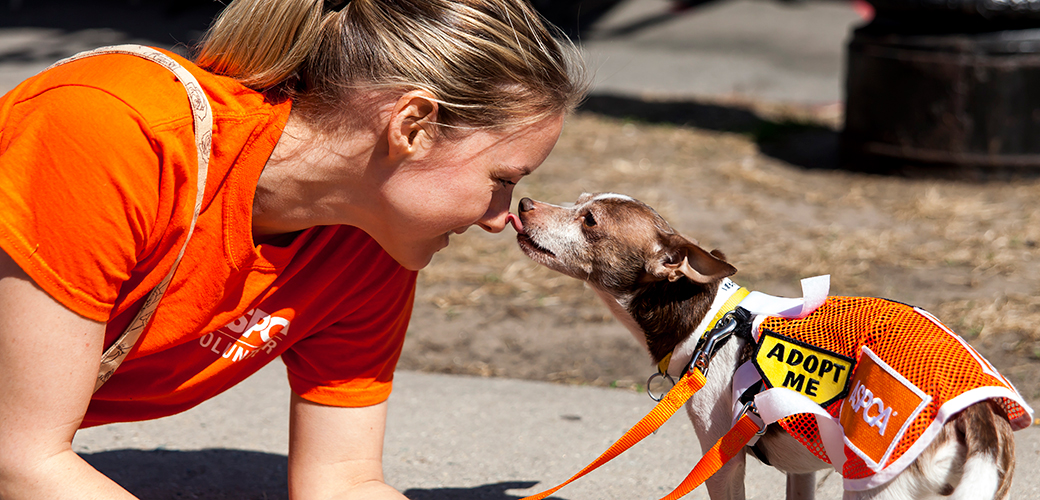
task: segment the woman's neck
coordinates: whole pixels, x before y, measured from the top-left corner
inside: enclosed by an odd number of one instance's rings
[[[296,232],[320,225],[353,224],[360,215],[356,211],[365,204],[363,198],[370,190],[365,187],[365,172],[376,148],[375,136],[361,131],[330,135],[320,133],[292,115],[258,180],[252,206],[252,228],[254,241],[263,241],[283,234]]]

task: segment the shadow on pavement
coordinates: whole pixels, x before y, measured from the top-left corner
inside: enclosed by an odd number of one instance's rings
[[[242,500],[262,499],[269,500],[288,499],[287,470],[287,457],[283,455],[252,451],[221,449],[207,449],[196,451],[147,450],[117,450],[81,455],[89,464],[143,500],[158,500],[192,498]]]
[[[287,459],[284,455],[244,450],[216,449],[189,451],[125,449],[81,455],[84,460],[142,500],[168,500],[188,498],[212,500],[288,500]],[[537,486],[538,481],[510,481],[483,485],[474,487],[410,489],[403,493],[411,500],[518,500],[526,496],[507,493],[508,490],[521,490]],[[561,500],[558,496],[548,500]]]
[[[708,130],[738,133],[750,136],[757,144],[762,153],[797,166],[810,169],[838,169],[839,131],[822,125],[795,121],[775,121],[764,118],[750,110],[742,107],[698,102],[693,100],[646,100],[625,96],[598,94],[590,96],[580,107],[579,111],[617,118],[651,123],[693,127]]]
[[[411,500],[519,500],[524,497],[506,493],[507,490],[532,488],[537,482],[529,482],[515,481],[490,484],[468,488],[409,489],[403,493]],[[558,497],[551,496],[547,500],[562,500]]]
[[[870,165],[849,161],[847,152],[844,159],[840,149],[841,131],[818,121],[810,119],[769,119],[744,106],[702,102],[694,100],[645,100],[634,97],[605,94],[591,95],[580,107],[579,111],[620,119],[697,128],[706,130],[744,134],[756,143],[761,153],[800,168],[812,170],[839,170],[918,179],[938,179],[970,183],[993,182],[1014,182],[1040,178],[1040,169],[1025,167],[964,164],[960,165],[915,163],[896,158],[889,162],[873,161]]]
[[[34,0],[19,2],[0,2],[0,29],[21,28],[46,29],[52,31],[53,43],[44,44],[52,49],[27,47],[23,44],[0,48],[0,63],[47,61],[66,55],[62,49],[63,41],[86,39],[88,44],[96,39],[100,43],[143,43],[168,48],[177,47],[182,54],[199,39],[214,17],[223,9],[224,5],[216,0],[156,0],[152,1],[132,0]]]

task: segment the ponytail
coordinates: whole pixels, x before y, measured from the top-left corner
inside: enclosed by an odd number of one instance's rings
[[[235,0],[216,19],[201,43],[196,62],[200,66],[214,73],[232,77],[253,90],[266,91],[294,78],[321,38],[322,20],[325,9],[323,0]]]
[[[252,89],[294,99],[293,110],[311,125],[324,130],[336,130],[355,119],[365,119],[358,112],[374,93],[390,93],[420,89],[430,92],[441,106],[437,122],[447,128],[496,128],[529,123],[572,110],[587,92],[588,82],[575,46],[548,26],[525,0],[233,0],[210,28],[199,47],[196,63],[211,72],[232,77]]]

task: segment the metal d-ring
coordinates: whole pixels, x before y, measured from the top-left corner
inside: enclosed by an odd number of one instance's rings
[[[648,378],[647,383],[646,391],[649,397],[656,402],[660,402],[668,392],[667,390],[659,396],[655,396],[651,390],[651,383],[658,377],[662,377],[668,380],[673,388],[676,382],[670,374],[666,373],[657,372],[652,375]]]
[[[756,407],[754,401],[747,401],[742,408],[736,416],[734,422],[741,419],[745,414],[750,413],[761,419]],[[761,436],[765,434],[767,426],[762,425],[760,429],[756,432],[756,436]]]

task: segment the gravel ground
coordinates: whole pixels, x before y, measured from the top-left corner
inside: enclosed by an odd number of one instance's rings
[[[612,191],[633,195],[658,209],[677,229],[708,248],[722,249],[738,269],[735,282],[774,295],[800,296],[799,278],[830,273],[833,294],[879,296],[920,306],[932,312],[976,346],[1035,404],[1040,398],[1040,302],[1036,277],[1040,275],[1040,211],[1036,207],[1040,178],[1028,174],[998,180],[981,178],[978,172],[943,172],[879,175],[838,170],[836,148],[841,115],[840,106],[782,106],[735,100],[662,102],[599,95],[569,119],[559,143],[545,164],[517,188],[516,199],[525,196],[555,203],[573,201],[581,192]],[[516,247],[511,228],[496,236],[473,230],[459,237],[421,274],[415,315],[400,366],[404,369],[638,388],[652,371],[647,355],[580,282],[554,273],[529,261]]]

